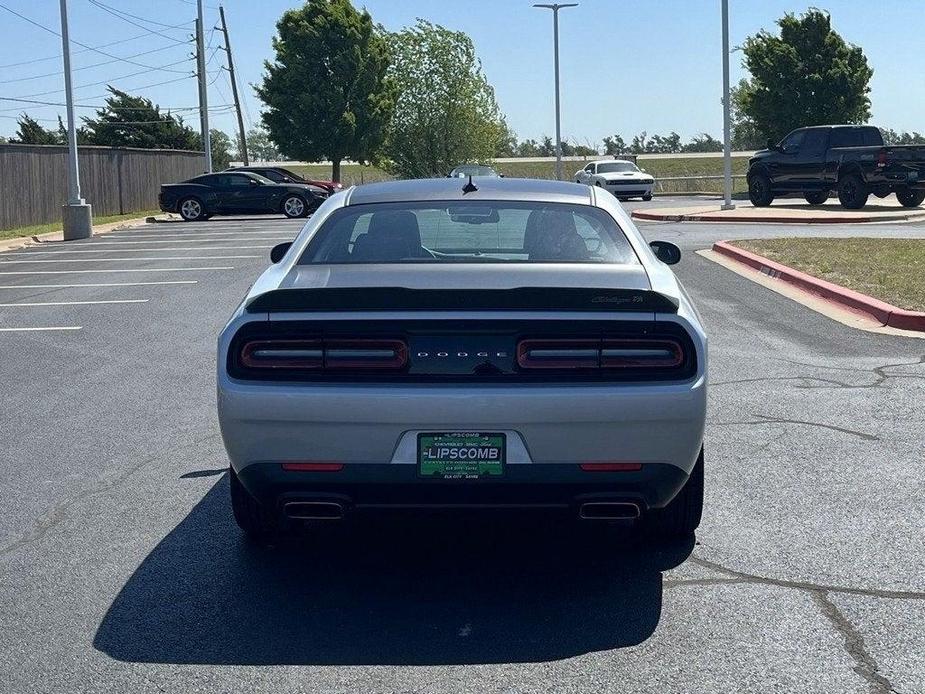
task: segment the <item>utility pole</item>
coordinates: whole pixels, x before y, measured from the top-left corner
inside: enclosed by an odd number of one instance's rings
[[[87,238],[92,235],[92,209],[81,196],[79,174],[76,126],[74,112],[68,27],[67,0],[60,0],[60,14],[66,101],[66,111],[68,123],[68,199],[63,208],[63,240]]]
[[[237,117],[241,152],[244,166],[249,166],[249,160],[245,133],[241,108],[236,81],[232,54],[228,34],[223,6],[219,5],[219,10],[222,30],[224,37],[225,49],[227,56],[228,68]]]
[[[731,114],[730,91],[729,40],[728,0],[722,0],[722,32],[723,66],[723,110],[724,144],[724,202],[720,209],[727,210],[735,209],[735,205],[731,202],[732,188],[731,145]]]
[[[534,4],[534,7],[553,10],[554,40],[554,62],[555,84],[555,109],[556,131],[556,165],[555,170],[557,180],[562,180],[562,157],[560,115],[559,46],[558,13],[560,9],[565,8],[578,6],[578,3],[558,3],[554,4]]]
[[[212,173],[211,150],[209,129],[206,72],[206,64],[203,26],[203,0],[197,0],[197,8],[198,14],[196,28],[197,64],[201,129],[201,135],[205,160],[205,172]]]

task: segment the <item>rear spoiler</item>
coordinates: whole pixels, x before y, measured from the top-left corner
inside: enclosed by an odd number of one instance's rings
[[[416,289],[401,287],[352,287],[348,288],[320,288],[278,289],[257,296],[246,305],[248,313],[266,312],[342,311],[461,310],[495,310],[510,311],[527,310],[548,311],[552,310],[594,312],[642,312],[677,313],[678,302],[663,294],[648,290],[595,288],[543,287],[522,287],[506,289]]]

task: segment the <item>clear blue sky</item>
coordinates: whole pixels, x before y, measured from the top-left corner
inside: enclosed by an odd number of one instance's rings
[[[608,134],[618,133],[627,139],[642,129],[652,133],[674,130],[686,138],[702,130],[721,137],[720,0],[582,0],[580,7],[561,11],[561,62],[564,136],[581,143],[595,143]],[[470,34],[507,120],[521,139],[554,133],[551,13],[522,0],[366,0],[365,5],[376,21],[395,31],[421,17]],[[732,45],[763,28],[773,30],[776,17],[814,5],[831,12],[835,28],[849,41],[862,46],[874,70],[871,94],[874,124],[899,129],[925,131],[925,49],[925,14],[920,0],[896,0],[874,3],[865,0],[730,0]],[[71,39],[93,46],[144,35],[100,50],[143,64],[115,63],[89,67],[112,59],[89,50],[74,55],[78,102],[100,104],[106,80],[130,92],[143,94],[166,107],[194,107],[197,103],[195,80],[185,75],[193,70],[189,44],[171,44],[169,37],[184,40],[196,13],[193,0],[99,0],[142,18],[142,26],[156,28],[168,37],[155,35],[103,11],[89,0],[70,0]],[[60,39],[0,9],[0,96],[55,101],[63,99],[61,75],[37,76],[61,71],[58,58],[15,67],[8,64],[59,54]],[[249,121],[258,121],[260,105],[249,85],[259,81],[264,59],[271,57],[271,40],[280,12],[299,3],[281,0],[228,0],[224,4]],[[234,116],[220,105],[231,102],[227,77],[216,71],[225,55],[216,52],[210,64],[210,105],[217,105],[212,125],[232,133]],[[0,0],[4,5],[52,29],[59,30],[58,0]],[[54,119],[64,108],[0,101],[0,135],[15,132],[15,117],[22,109],[39,118]],[[217,0],[208,0],[206,27],[218,23]],[[739,53],[732,53],[733,81],[742,76]],[[144,19],[167,25],[191,23],[178,29],[152,25]],[[187,110],[189,122],[198,127],[196,112]],[[143,70],[168,65],[173,72]],[[168,80],[178,80],[161,86],[146,86]],[[220,43],[218,34],[211,37],[213,47]]]

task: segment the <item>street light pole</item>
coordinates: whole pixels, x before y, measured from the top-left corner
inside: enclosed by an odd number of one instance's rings
[[[86,238],[92,236],[92,215],[91,206],[87,204],[81,196],[79,173],[76,126],[74,113],[68,26],[67,0],[60,0],[60,13],[66,105],[66,112],[68,124],[68,201],[63,207],[63,240]]]
[[[553,10],[554,44],[555,99],[556,139],[556,164],[555,171],[557,180],[562,180],[562,158],[560,116],[560,90],[559,67],[559,44],[558,13],[560,9],[570,7],[576,7],[579,3],[557,3],[553,4],[534,4],[534,7]]]
[[[735,205],[731,202],[732,188],[731,145],[731,116],[730,111],[731,107],[730,98],[729,37],[728,6],[728,0],[722,0],[722,33],[723,55],[723,106],[724,140],[724,202],[720,209],[727,210],[735,209]]]
[[[205,169],[206,173],[212,173],[211,148],[208,115],[208,106],[206,72],[206,63],[204,37],[203,12],[203,0],[197,0],[196,42],[197,46],[197,67],[199,94],[201,136],[205,161]]]

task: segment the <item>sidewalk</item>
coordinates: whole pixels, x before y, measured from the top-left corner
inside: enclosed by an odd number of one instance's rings
[[[635,219],[654,221],[672,221],[676,222],[691,221],[701,222],[827,224],[864,223],[894,221],[925,220],[925,207],[904,208],[891,196],[885,199],[871,198],[871,202],[861,210],[849,210],[842,208],[834,197],[822,206],[811,206],[797,198],[780,200],[769,207],[755,208],[747,201],[735,201],[736,208],[732,210],[720,210],[720,201],[707,205],[695,205],[637,210],[630,215]]]

